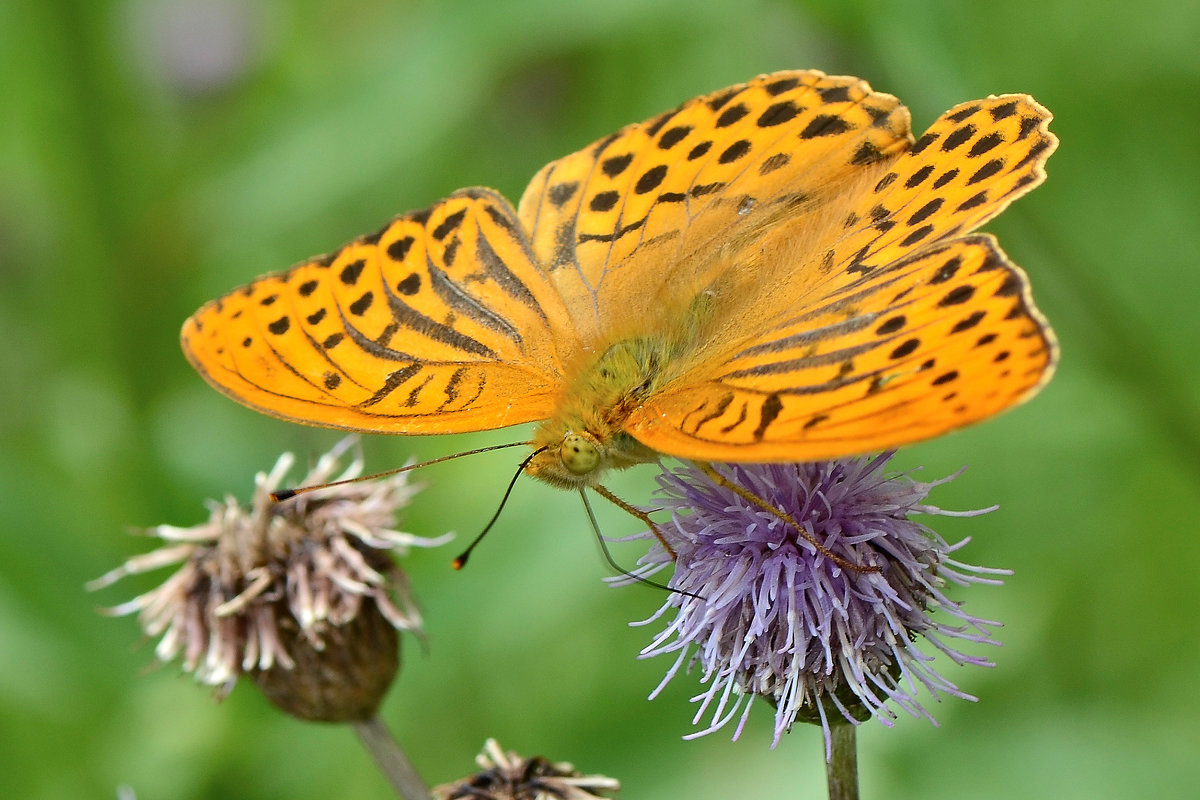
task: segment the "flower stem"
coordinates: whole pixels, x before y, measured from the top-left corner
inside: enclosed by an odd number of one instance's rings
[[[432,800],[427,787],[406,755],[379,717],[375,716],[369,719],[353,723],[355,730],[363,744],[400,797],[406,800]]]
[[[845,722],[835,722],[831,719],[830,724],[831,749],[830,758],[826,765],[828,792],[829,800],[857,800],[859,796],[858,783],[856,743],[856,725]]]

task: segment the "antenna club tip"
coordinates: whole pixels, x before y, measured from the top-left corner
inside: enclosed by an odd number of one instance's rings
[[[298,493],[293,489],[285,489],[280,491],[271,493],[270,496],[273,502],[281,502],[290,499]]]
[[[466,564],[467,559],[465,555],[456,557],[451,563],[454,570],[461,570]]]

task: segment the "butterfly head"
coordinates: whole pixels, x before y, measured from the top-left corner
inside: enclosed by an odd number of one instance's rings
[[[600,465],[600,451],[593,437],[584,434],[571,432],[567,434],[563,439],[558,448],[558,458],[564,468],[572,474],[585,476],[595,471]]]
[[[557,426],[547,422],[533,442],[535,450],[525,470],[532,476],[558,487],[572,489],[597,485],[609,470],[625,468],[656,459],[656,454],[622,430],[602,436],[583,428],[571,428],[554,430]]]
[[[540,442],[525,471],[531,475],[559,487],[573,488],[595,484],[607,467],[604,447],[596,437],[586,432],[568,431],[556,441]]]

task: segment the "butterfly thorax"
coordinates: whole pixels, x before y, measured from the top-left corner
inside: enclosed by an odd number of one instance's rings
[[[664,374],[664,366],[672,362],[672,353],[678,345],[661,336],[640,336],[620,340],[575,370],[560,396],[555,414],[538,426],[532,443],[538,452],[527,467],[529,474],[559,487],[570,488],[596,485],[608,470],[625,468],[655,460],[657,453],[639,442],[624,429],[626,420],[648,398],[654,394],[668,376]]]

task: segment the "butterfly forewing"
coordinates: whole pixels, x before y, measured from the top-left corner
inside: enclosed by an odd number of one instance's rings
[[[561,303],[531,259],[526,241],[507,201],[490,190],[472,189],[459,192],[428,210],[399,217],[377,234],[354,241],[334,254],[261,279],[199,310],[185,325],[181,337],[187,357],[209,382],[243,404],[284,419],[354,430],[413,433],[441,433],[486,429],[544,418],[551,412],[560,374],[554,332],[567,326]]]
[[[1005,95],[959,105],[944,114],[919,138],[910,151],[893,163],[845,219],[841,238],[820,258],[843,267],[833,272],[831,282],[851,282],[874,269],[937,240],[968,233],[1005,209],[1013,200],[1038,186],[1045,178],[1044,164],[1057,146],[1057,140],[1047,129],[1051,114],[1026,95]]]
[[[676,109],[622,131],[545,167],[531,182],[518,208],[539,259],[546,265],[583,334],[610,335],[631,319],[656,319],[670,328],[672,302],[703,291],[731,264],[722,255],[749,248],[776,224],[840,202],[848,183],[861,183],[863,171],[882,174],[883,163],[905,151],[911,143],[908,113],[893,96],[872,92],[862,80],[807,71],[777,73],[690,101]],[[779,291],[760,275],[735,290]]]

